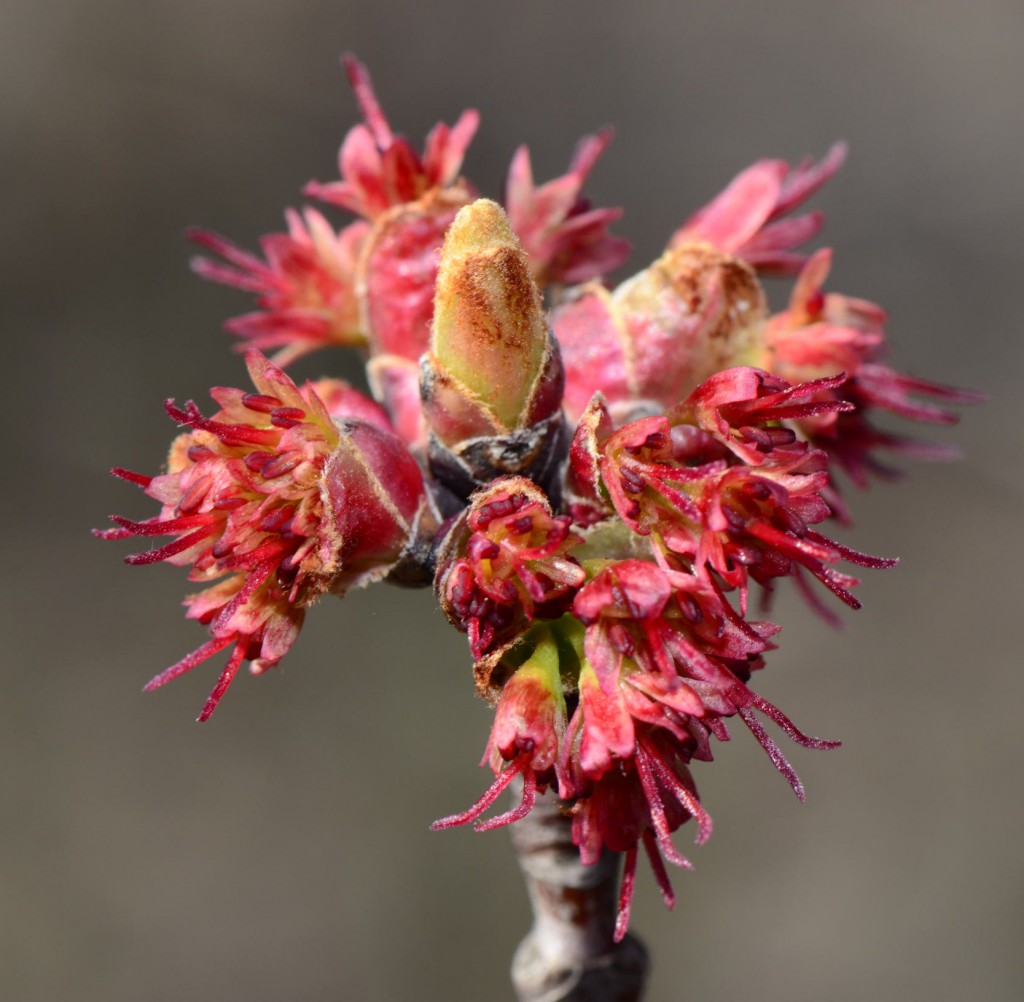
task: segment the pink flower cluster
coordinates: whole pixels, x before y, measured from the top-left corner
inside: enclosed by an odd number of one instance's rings
[[[447,618],[468,636],[478,691],[497,707],[484,761],[496,778],[477,804],[434,825],[491,829],[523,818],[545,790],[561,798],[584,864],[611,850],[626,855],[616,936],[626,931],[639,848],[643,846],[668,905],[674,900],[664,861],[689,867],[671,839],[692,818],[700,844],[712,830],[689,768],[729,737],[728,719],[739,717],[801,799],[803,786],[764,724],[765,717],[803,747],[824,748],[750,687],[780,627],[748,616],[751,587],[767,599],[780,579],[790,579],[818,612],[834,621],[826,593],[857,609],[856,579],[844,565],[883,568],[896,562],[857,552],[834,540],[822,526],[850,519],[831,472],[838,466],[857,487],[888,471],[879,450],[924,455],[928,450],[874,424],[880,413],[946,424],[956,419],[944,405],[978,399],[975,395],[897,373],[885,364],[885,312],[869,302],[824,290],[832,252],[798,250],[821,231],[823,216],[800,208],[841,166],[846,149],[838,144],[819,162],[758,161],[674,232],[658,259],[616,286],[607,277],[625,262],[629,245],[609,231],[622,210],[591,206],[582,189],[612,136],[608,129],[582,139],[564,176],[536,185],[525,146],[513,156],[503,206],[481,198],[459,172],[479,120],[475,110],[431,131],[422,154],[391,130],[362,64],[347,56],[344,63],[364,117],[340,146],[338,180],[308,184],[305,194],[359,217],[338,229],[316,209],[288,210],[288,231],[265,236],[259,257],[206,230],[191,237],[222,260],[200,257],[192,265],[201,276],[256,294],[255,309],[227,323],[242,342],[254,390],[215,388],[216,414],[168,402],[167,413],[182,427],[162,476],[115,471],[160,504],[159,514],[139,522],[117,516],[102,538],[169,536],[172,540],[127,562],[183,565],[201,589],[187,599],[188,616],[208,626],[210,639],[146,685],[154,689],[229,648],[228,659],[199,718],[208,718],[245,660],[256,674],[276,665],[296,640],[307,608],[323,595],[381,580],[433,587]],[[364,353],[371,397],[335,379],[297,386],[281,367],[326,345]],[[796,276],[787,309],[772,314],[759,279],[764,274]],[[513,782],[522,786],[515,807],[484,820],[484,814]]]

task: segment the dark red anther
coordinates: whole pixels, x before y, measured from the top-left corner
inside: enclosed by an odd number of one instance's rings
[[[307,414],[302,409],[293,407],[280,407],[272,411],[270,415],[271,423],[276,427],[287,429],[295,426],[305,420]]]
[[[521,506],[521,501],[513,496],[500,498],[483,505],[475,515],[475,524],[480,528],[486,528],[490,521],[510,514]]]
[[[221,559],[231,552],[235,543],[231,540],[221,537],[214,545],[210,551],[212,556],[217,560]]]
[[[504,603],[510,603],[504,607],[510,618],[514,612],[513,607],[518,598],[518,590],[514,582],[507,578],[492,578],[489,583],[489,587],[492,593],[496,592],[499,599]]]
[[[236,509],[248,503],[245,498],[234,495],[226,495],[216,499],[213,504],[214,508],[221,511],[228,511]]]
[[[252,393],[248,393],[243,396],[241,402],[247,408],[255,412],[268,414],[281,407],[281,400],[274,396]]]
[[[757,501],[767,501],[771,495],[771,490],[763,480],[753,479],[745,483],[744,488],[747,495]]]
[[[745,566],[754,566],[761,562],[761,555],[759,551],[751,547],[739,546],[735,546],[729,550],[729,555],[733,562]]]
[[[275,458],[275,453],[263,451],[255,451],[249,453],[244,457],[243,461],[245,465],[251,472],[258,473],[262,471],[266,464]]]
[[[615,650],[626,656],[632,656],[635,651],[635,642],[629,631],[620,624],[616,623],[610,626],[608,630],[608,637],[609,641]]]
[[[186,455],[191,462],[196,463],[214,456],[214,453],[208,446],[196,444],[191,446],[187,449]]]
[[[789,428],[779,427],[768,429],[768,432],[775,446],[787,446],[797,442],[797,436],[795,431]]]
[[[491,607],[486,618],[488,622],[494,626],[496,630],[504,629],[511,623],[515,615],[515,609],[508,605],[498,605],[491,602]]]
[[[299,451],[291,451],[280,454],[265,464],[260,471],[261,475],[268,480],[282,476],[290,472],[301,463],[303,457]]]
[[[528,515],[524,515],[512,521],[509,525],[510,532],[517,535],[525,534],[531,531],[533,527],[533,519]]]
[[[808,528],[807,523],[798,515],[790,509],[782,507],[777,508],[772,519],[774,525],[779,528],[796,536],[801,538],[806,535]]]
[[[176,509],[181,513],[191,513],[199,507],[205,498],[213,483],[213,478],[208,475],[200,478],[193,482],[180,499]]]
[[[449,593],[454,604],[459,607],[465,606],[471,599],[476,589],[475,578],[471,568],[464,562],[460,561],[453,571],[449,580]]]
[[[684,593],[677,595],[677,603],[684,618],[693,624],[699,624],[703,619],[703,613],[698,602],[690,595]]]
[[[624,588],[619,580],[612,578],[610,582],[610,590],[612,597],[616,603],[627,615],[630,619],[639,620],[649,618],[649,610],[636,601],[631,590]]]
[[[741,436],[746,440],[754,444],[758,451],[763,452],[768,452],[772,451],[774,444],[772,437],[766,430],[758,428],[755,426],[745,426],[738,429]]]
[[[642,492],[646,486],[646,481],[642,474],[634,468],[627,466],[622,466],[619,471],[622,484],[624,491],[631,494],[638,494]]]
[[[267,532],[280,532],[283,526],[290,522],[294,514],[294,508],[291,506],[283,506],[272,510],[266,513],[258,523],[260,529]]]
[[[500,555],[500,547],[488,538],[480,534],[474,534],[470,539],[467,545],[467,554],[473,561],[486,560],[492,560],[496,558]]]

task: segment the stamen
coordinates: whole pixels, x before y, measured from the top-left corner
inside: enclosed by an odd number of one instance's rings
[[[164,560],[187,550],[199,542],[216,532],[218,527],[216,524],[208,524],[195,531],[172,542],[161,548],[131,555],[125,558],[125,562],[131,565],[146,565]]]
[[[251,393],[247,393],[242,396],[241,401],[244,407],[259,413],[269,414],[282,406],[282,401],[278,398],[270,395]]]
[[[774,741],[764,728],[751,709],[745,708],[739,710],[739,714],[767,754],[778,771],[784,776],[799,800],[805,801],[805,790],[797,774]]]
[[[753,705],[777,724],[796,743],[804,747],[817,750],[827,750],[836,748],[841,746],[841,742],[816,738],[805,735],[780,709],[759,695],[753,694]]]
[[[657,885],[661,893],[666,907],[671,910],[675,907],[676,900],[669,876],[660,853],[658,844],[653,837],[650,830],[646,829],[643,833],[644,846]]]
[[[144,685],[143,691],[149,692],[161,687],[176,678],[187,672],[234,642],[237,638],[233,636],[212,639],[157,675]]]
[[[698,834],[695,840],[695,844],[702,845],[710,838],[713,828],[713,822],[710,815],[693,792],[679,779],[668,765],[655,757],[653,761],[653,766],[658,778],[670,788],[678,800],[686,809],[697,823],[698,827]]]
[[[625,936],[628,928],[632,901],[634,891],[637,860],[637,849],[635,845],[627,850],[625,854],[623,877],[621,882],[617,914],[613,938],[616,943],[621,942]]]
[[[110,516],[113,521],[132,535],[145,536],[153,536],[170,534],[213,522],[212,516],[205,515],[187,515],[165,520],[154,519],[143,522],[138,522],[116,515]]]
[[[148,476],[130,471],[123,468],[119,468],[115,467],[109,472],[116,477],[144,488],[149,486],[152,481],[153,477]]]
[[[485,832],[520,820],[526,816],[534,806],[536,798],[536,777],[533,769],[522,766],[521,770],[523,775],[523,796],[519,805],[512,809],[483,822],[479,822],[474,825],[474,830],[478,832]],[[528,756],[524,755],[520,757],[525,761]]]
[[[649,808],[653,828],[657,836],[657,842],[665,856],[676,865],[685,868],[692,868],[691,864],[676,849],[671,840],[671,834],[664,808],[651,765],[650,757],[638,742],[635,759],[644,795]]]
[[[466,811],[459,814],[451,815],[434,821],[430,826],[430,830],[435,831],[442,830],[466,824],[477,819],[483,812],[487,810],[504,791],[515,777],[522,771],[525,765],[525,761],[518,759],[502,771],[480,799]]]
[[[214,688],[211,692],[197,720],[199,722],[204,722],[210,717],[233,680],[244,658],[245,650],[244,644],[239,642],[232,653]]]

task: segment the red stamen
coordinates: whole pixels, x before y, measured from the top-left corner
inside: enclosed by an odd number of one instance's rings
[[[430,829],[434,831],[442,830],[466,824],[477,819],[482,813],[488,809],[508,786],[514,777],[521,772],[525,764],[524,760],[516,760],[502,771],[481,798],[466,811],[460,814],[452,815],[437,820],[431,824]]]
[[[114,468],[109,472],[116,477],[144,488],[149,486],[153,479],[153,477],[137,473],[121,468]]]
[[[777,707],[759,695],[753,694],[753,706],[771,719],[796,743],[803,747],[818,750],[827,750],[836,748],[841,746],[841,742],[822,739],[808,736],[798,729],[788,717]]]
[[[686,809],[698,824],[698,834],[695,840],[695,844],[702,845],[710,838],[713,828],[712,818],[695,795],[674,773],[668,765],[654,757],[653,766],[659,779],[672,790],[678,800]]]
[[[675,894],[666,868],[659,852],[659,844],[652,835],[651,831],[648,829],[643,832],[644,847],[657,885],[661,893],[666,907],[671,910],[676,904]]]
[[[143,686],[143,691],[149,692],[161,687],[176,678],[184,674],[236,641],[237,637],[231,636],[214,638],[153,678]]]
[[[216,524],[209,524],[158,549],[130,555],[125,558],[125,562],[131,565],[146,565],[164,560],[170,557],[187,550],[199,542],[216,532],[218,527]]]
[[[739,714],[767,754],[778,771],[784,776],[799,800],[805,801],[805,790],[797,774],[774,741],[764,728],[750,708],[739,709]]]
[[[638,742],[636,753],[636,764],[645,798],[648,804],[653,828],[657,836],[657,842],[665,856],[676,865],[690,870],[693,866],[676,849],[671,840],[671,834],[665,813],[664,807],[651,765],[651,758]]]
[[[625,854],[624,869],[620,889],[618,908],[613,938],[616,943],[621,942],[625,936],[628,928],[632,901],[634,891],[637,859],[637,849],[635,845],[627,850]]]
[[[245,654],[245,645],[239,641],[232,653],[214,688],[211,692],[197,720],[199,722],[204,722],[210,717],[230,685],[241,664]]]
[[[197,526],[209,524],[215,520],[209,515],[187,515],[161,521],[157,519],[140,522],[133,521],[121,516],[111,515],[111,520],[133,535],[142,536],[153,536],[169,534],[193,528]]]
[[[382,110],[374,92],[370,76],[365,66],[358,61],[350,52],[342,56],[342,63],[355,94],[366,123],[373,135],[374,141],[380,150],[387,147],[393,142],[393,136],[387,119]]]
[[[486,821],[475,824],[473,829],[478,832],[485,832],[520,820],[528,814],[535,804],[537,790],[535,773],[532,769],[521,767],[523,778],[523,796],[521,802],[515,807]]]

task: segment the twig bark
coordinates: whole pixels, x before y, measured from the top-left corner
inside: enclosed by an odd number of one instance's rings
[[[560,810],[559,801],[549,793],[542,797],[528,816],[510,827],[512,842],[525,878],[534,916],[534,926],[518,948],[512,961],[512,980],[520,1002],[637,1002],[641,999],[648,970],[648,953],[640,941],[629,934],[617,945],[613,940],[620,866],[620,855],[606,851],[595,865],[584,866],[571,839],[571,820]]]

